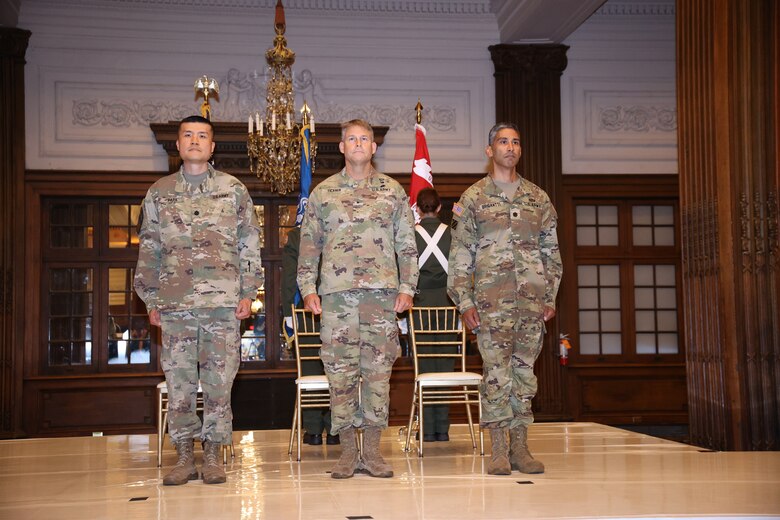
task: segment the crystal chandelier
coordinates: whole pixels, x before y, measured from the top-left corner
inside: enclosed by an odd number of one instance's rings
[[[295,190],[300,174],[301,150],[304,126],[310,125],[311,142],[310,146],[312,162],[316,152],[316,143],[314,135],[314,121],[306,102],[300,110],[302,116],[300,124],[295,121],[293,84],[291,67],[295,60],[295,53],[288,48],[284,35],[286,26],[282,1],[278,0],[274,23],[275,33],[274,46],[265,53],[271,76],[267,84],[265,115],[257,113],[249,117],[247,147],[251,172],[269,184],[271,191],[285,194]]]

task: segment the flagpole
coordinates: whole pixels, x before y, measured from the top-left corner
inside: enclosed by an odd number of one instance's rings
[[[425,128],[421,125],[423,106],[419,97],[415,109],[416,113],[415,138],[415,153],[412,167],[410,187],[409,195],[410,199],[410,205],[414,214],[415,221],[419,224],[420,218],[416,210],[417,193],[421,190],[428,187],[433,188],[432,169],[430,163],[430,159],[427,144]]]

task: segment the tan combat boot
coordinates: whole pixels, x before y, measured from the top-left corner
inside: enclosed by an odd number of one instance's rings
[[[194,460],[194,440],[190,439],[175,443],[175,447],[177,451],[179,459],[172,471],[163,478],[163,485],[181,485],[186,483],[190,480],[194,480],[198,478],[198,472]]]
[[[544,473],[545,469],[543,463],[533,458],[527,446],[527,426],[520,426],[510,430],[510,458],[511,468],[519,471],[523,473],[532,474]]]
[[[203,441],[203,448],[204,453],[203,457],[202,476],[204,484],[217,484],[226,482],[226,476],[221,459],[221,455],[220,451],[221,445],[210,441]]]
[[[369,476],[381,478],[388,478],[393,476],[393,471],[392,466],[385,461],[380,452],[380,441],[382,429],[376,427],[366,427],[363,433],[363,454],[361,464],[361,468],[368,472]]]
[[[511,475],[511,468],[509,458],[509,449],[506,436],[507,428],[490,428],[490,432],[492,447],[492,452],[491,459],[488,464],[487,473],[491,475]]]
[[[344,479],[352,477],[358,465],[359,459],[357,444],[356,432],[355,428],[350,426],[340,432],[340,439],[342,452],[338,462],[331,471],[331,477],[335,479]]]

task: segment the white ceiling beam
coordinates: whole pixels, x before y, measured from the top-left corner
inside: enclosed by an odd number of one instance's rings
[[[575,30],[595,11],[604,4],[606,0],[491,0],[491,4],[496,17],[502,43],[560,43],[564,40]]]

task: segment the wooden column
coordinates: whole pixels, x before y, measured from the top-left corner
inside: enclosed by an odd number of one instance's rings
[[[757,450],[780,450],[780,287],[778,259],[777,93],[778,5],[771,0],[677,0],[677,76],[678,80],[680,205],[682,218],[684,311],[686,328],[688,392],[691,442],[714,449]]]
[[[496,98],[496,120],[517,123],[521,133],[522,155],[519,167],[522,176],[546,190],[556,208],[562,191],[560,89],[560,78],[567,65],[566,54],[568,47],[563,45],[516,45],[502,44],[489,47],[495,68]],[[544,348],[535,367],[539,386],[534,406],[537,418],[544,420],[559,420],[569,418],[565,401],[564,372],[557,359],[560,316],[549,323]],[[485,129],[485,142],[489,129]]]
[[[20,411],[16,406],[21,395],[22,357],[22,320],[24,219],[22,187],[25,167],[24,82],[24,57],[31,32],[12,28],[0,27],[0,111],[0,264],[2,276],[0,280],[0,297],[2,301],[0,323],[0,437],[10,437],[16,434],[20,425]]]

